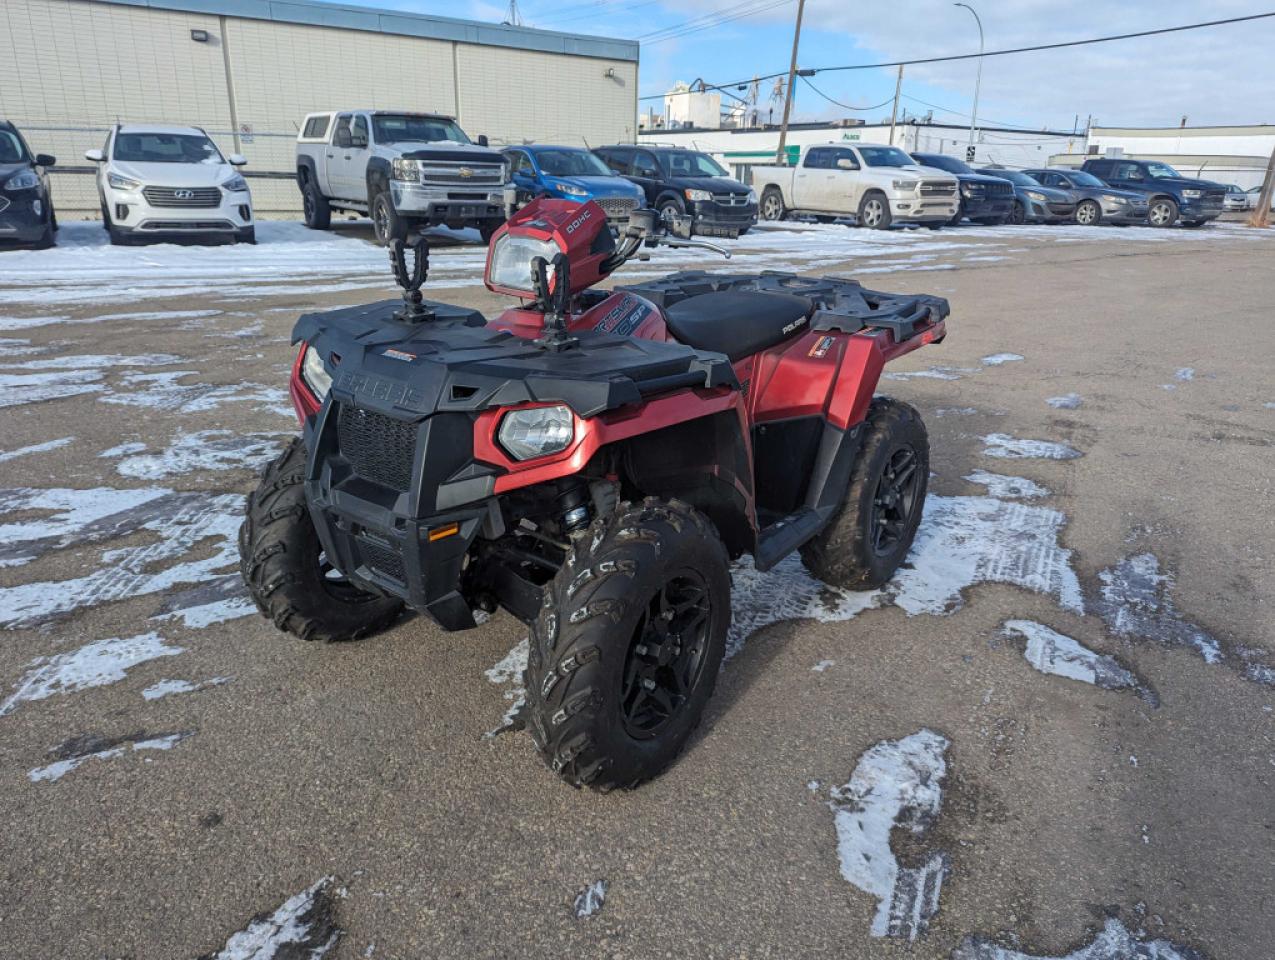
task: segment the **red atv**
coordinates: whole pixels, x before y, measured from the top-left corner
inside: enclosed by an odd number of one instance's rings
[[[921,517],[928,476],[927,432],[913,407],[873,393],[885,363],[945,335],[946,300],[875,293],[850,280],[775,273],[732,275],[686,272],[607,292],[591,288],[647,246],[713,246],[689,239],[689,221],[638,210],[622,236],[614,236],[599,205],[547,199],[531,203],[496,232],[488,252],[486,285],[523,301],[490,322],[475,311],[422,299],[428,249],[390,252],[405,299],[305,315],[293,330],[299,349],[289,386],[304,432],[264,473],[240,533],[243,577],[260,610],[280,628],[305,639],[352,640],[392,624],[407,604],[449,631],[475,627],[474,611],[503,607],[530,626],[526,722],[545,761],[567,782],[602,789],[633,786],[660,773],[686,744],[714,688],[730,620],[730,560],[747,553],[765,571],[797,549],[813,575],[838,586],[867,590],[885,583],[906,555]]]

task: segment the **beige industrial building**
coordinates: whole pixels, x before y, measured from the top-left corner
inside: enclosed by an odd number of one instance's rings
[[[101,146],[112,122],[184,124],[203,127],[226,153],[241,152],[260,213],[298,211],[301,199],[291,179],[297,126],[307,112],[347,108],[408,109],[455,115],[471,137],[486,133],[493,145],[529,141],[596,145],[633,139],[637,105],[638,44],[634,42],[303,0],[4,0],[0,19],[0,117],[17,123],[34,150],[56,154],[55,201],[62,212],[97,211],[98,200],[84,150]]]

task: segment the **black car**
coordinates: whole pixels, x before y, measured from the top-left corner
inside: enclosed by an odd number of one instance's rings
[[[943,170],[956,176],[960,182],[961,203],[960,208],[948,225],[955,226],[966,218],[988,225],[998,225],[1006,222],[1012,214],[1015,194],[1014,185],[1005,179],[977,173],[964,162],[956,158],[941,154],[915,152],[911,155],[919,164]]]
[[[1142,194],[1113,188],[1085,171],[1066,168],[1039,168],[1022,171],[1044,186],[1066,191],[1072,195],[1076,203],[1074,219],[1079,225],[1092,226],[1104,222],[1116,224],[1145,224],[1147,219],[1147,198]]]
[[[748,186],[733,178],[711,157],[704,153],[683,148],[617,145],[597,148],[592,151],[613,170],[640,186],[646,194],[646,204],[662,213],[668,211],[693,216],[693,233],[707,236],[732,237],[742,235],[757,222],[757,200],[755,192]]]
[[[1155,227],[1169,227],[1179,220],[1187,227],[1198,227],[1222,215],[1226,184],[1185,177],[1168,164],[1155,161],[1104,158],[1086,160],[1081,168],[1111,186],[1143,195],[1148,203],[1148,222]]]
[[[52,247],[57,227],[46,170],[55,163],[55,158],[45,154],[33,154],[18,130],[9,122],[0,120],[0,240],[32,244],[37,248]]]
[[[1009,180],[1014,186],[1015,203],[1007,221],[1012,224],[1033,223],[1059,223],[1073,219],[1077,203],[1067,191],[1046,187],[1025,173],[998,168],[982,168],[978,172],[986,175]]]

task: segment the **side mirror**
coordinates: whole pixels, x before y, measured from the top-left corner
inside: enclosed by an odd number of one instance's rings
[[[35,162],[37,166],[46,167],[50,167],[54,166],[56,162],[56,158],[52,155],[40,153],[35,156]]]
[[[231,154],[227,159],[230,164],[237,167],[245,165],[248,161],[242,154]]]
[[[98,163],[104,162],[105,158],[102,150],[95,148],[86,151],[84,155],[86,159]]]
[[[852,170],[857,169],[857,165],[851,160],[847,158],[841,158],[837,160],[836,165],[838,169],[847,170]]]
[[[484,134],[480,134],[477,138],[476,142],[478,146],[487,147],[489,144],[488,137]]]

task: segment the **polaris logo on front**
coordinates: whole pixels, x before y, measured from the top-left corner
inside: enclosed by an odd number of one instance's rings
[[[566,235],[570,235],[592,215],[591,210],[586,209],[577,219],[568,224],[565,230]]]

